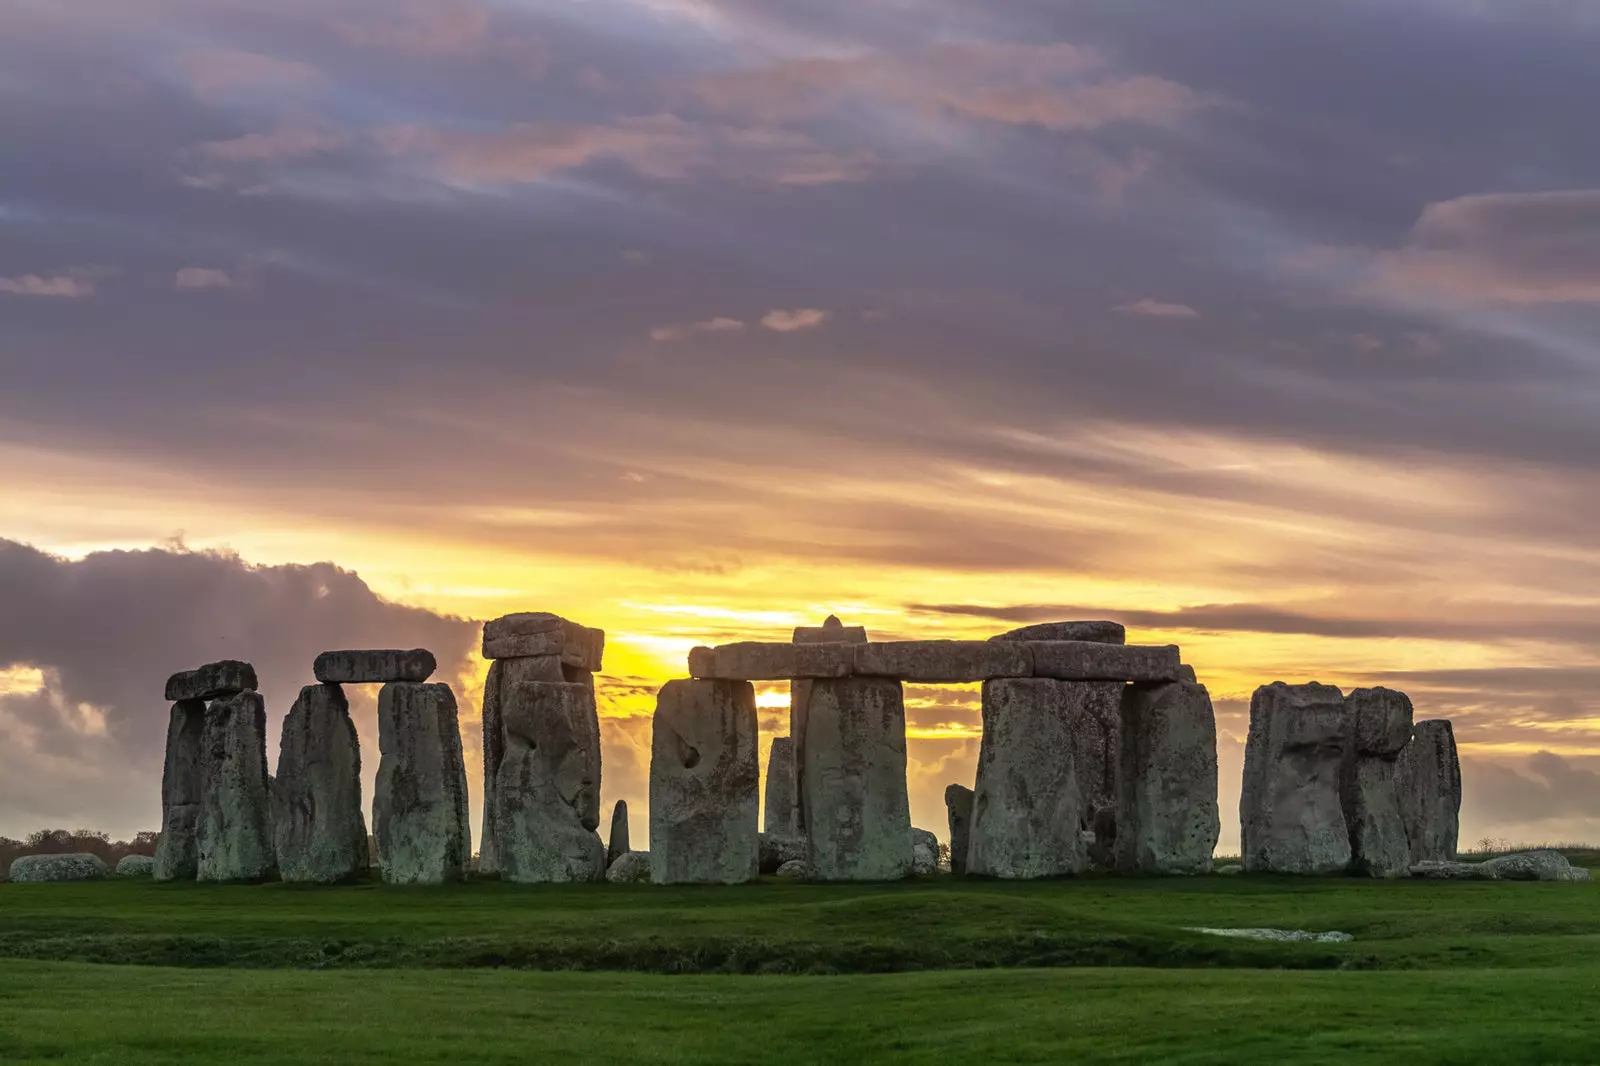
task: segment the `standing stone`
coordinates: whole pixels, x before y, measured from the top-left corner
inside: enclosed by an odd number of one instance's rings
[[[1412,862],[1449,861],[1457,858],[1459,815],[1462,793],[1461,771],[1451,721],[1442,719],[1417,722],[1398,762],[1398,789]]]
[[[780,836],[791,837],[796,835],[797,808],[795,755],[793,740],[789,737],[774,737],[770,748],[765,789],[764,832]]]
[[[265,705],[260,693],[245,691],[207,706],[201,740],[201,799],[197,831],[197,879],[201,881],[255,881],[270,878],[276,871],[265,739]]]
[[[1351,737],[1342,693],[1335,687],[1313,683],[1293,686],[1278,682],[1258,688],[1253,696],[1240,803],[1244,867],[1246,871],[1298,874],[1330,874],[1344,871],[1350,860],[1350,839],[1340,794],[1341,773]]]
[[[606,855],[607,869],[621,856],[631,851],[630,841],[628,807],[625,800],[618,800],[614,806],[611,822]]]
[[[937,873],[939,864],[938,858],[939,846],[936,836],[932,832],[914,827],[911,831],[912,863],[912,872],[919,876],[929,876]]]
[[[499,872],[504,880],[528,883],[599,881],[606,875],[606,850],[598,835],[601,772],[596,703],[593,688],[578,682],[530,681],[502,687],[503,754],[494,784],[496,846]]]
[[[335,883],[365,876],[368,868],[367,832],[362,808],[359,740],[344,693],[336,683],[304,686],[283,724],[276,775],[273,780],[273,820],[280,877],[287,882]]]
[[[896,680],[881,678],[850,678],[815,681],[810,693],[801,770],[801,794],[809,863],[814,878],[825,881],[897,880],[908,876],[912,865],[909,806],[906,781],[905,715],[902,685]]]
[[[380,868],[385,882],[400,884],[437,884],[463,880],[470,857],[467,785],[455,698],[448,685],[393,681],[380,689],[378,711],[380,758],[375,785],[373,820]]]
[[[804,837],[806,830],[805,814],[802,800],[803,794],[804,757],[808,711],[813,682],[808,679],[791,680],[790,736],[793,746],[793,756],[795,771],[795,834]],[[800,644],[864,644],[869,640],[864,626],[845,627],[837,616],[830,615],[820,627],[795,627],[792,642]]]
[[[1404,816],[1398,790],[1398,759],[1412,732],[1413,707],[1404,693],[1380,687],[1354,690],[1345,698],[1351,739],[1341,782],[1344,815],[1349,829],[1351,853],[1350,872],[1381,878],[1407,877],[1411,863]]]
[[[951,784],[944,790],[950,839],[950,862],[952,875],[964,875],[968,869],[968,853],[974,794],[973,790],[959,784]]]
[[[1121,742],[1115,866],[1121,872],[1161,874],[1201,874],[1210,872],[1220,829],[1215,716],[1206,687],[1189,681],[1126,686],[1121,707]]]
[[[653,881],[658,884],[691,883],[739,883],[757,878],[759,866],[759,777],[758,726],[753,685],[739,681],[673,680],[662,687],[652,725],[652,753],[650,777],[650,847]]]
[[[176,702],[171,708],[167,738],[162,787],[162,831],[157,845],[153,875],[157,881],[195,880],[198,872],[198,847],[197,836],[202,788],[201,749],[206,712],[205,701],[193,699]]]
[[[1075,768],[1073,720],[1085,713],[1082,707],[1069,708],[1064,683],[1044,678],[995,680],[984,684],[982,692],[983,733],[972,810],[967,868],[970,874],[1015,879],[1050,877],[1082,872],[1087,863],[1080,827],[1081,799]]]
[[[1121,682],[1089,681],[1064,681],[1059,683],[1059,691],[1071,738],[1074,771],[1079,791],[1079,829],[1093,834],[1093,841],[1088,847],[1088,855],[1093,865],[1107,869],[1114,865],[1117,833],[1118,775],[1122,737],[1122,701],[1126,685]]]
[[[501,709],[504,696],[511,686],[532,681],[564,682],[574,680],[567,675],[576,668],[564,668],[558,655],[493,660],[486,678],[482,716],[483,791],[482,832],[480,836],[478,870],[482,875],[499,873],[498,835],[494,821],[496,815],[495,784],[504,752],[504,732]],[[592,674],[588,674],[587,682],[592,691]]]

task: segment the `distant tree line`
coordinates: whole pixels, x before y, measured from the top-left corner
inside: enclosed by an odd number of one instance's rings
[[[160,832],[150,831],[137,833],[131,840],[112,840],[107,833],[85,829],[40,829],[19,840],[0,837],[0,880],[5,877],[13,860],[24,855],[87,853],[96,854],[112,868],[122,857],[133,854],[154,856]]]

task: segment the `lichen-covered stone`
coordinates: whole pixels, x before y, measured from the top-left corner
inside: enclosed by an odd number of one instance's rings
[[[1152,682],[1178,679],[1181,665],[1179,649],[1175,646],[1152,646],[1113,644],[1089,641],[1036,641],[1025,644],[1031,655],[1033,676],[1073,681]]]
[[[1122,645],[1127,641],[1124,625],[1109,621],[1062,621],[1036,624],[1015,629],[989,638],[993,641],[1024,642],[1053,642],[1064,641],[1104,643]]]
[[[162,786],[162,827],[156,850],[153,878],[158,881],[195,880],[198,872],[198,829],[202,788],[201,749],[206,713],[206,702],[197,699],[175,702],[171,709],[167,734]]]
[[[628,807],[626,801],[619,799],[614,806],[611,820],[606,853],[608,869],[617,859],[631,851]]]
[[[784,862],[775,872],[776,876],[788,880],[809,880],[813,877],[810,865],[804,859],[795,859]]]
[[[796,815],[797,802],[794,745],[791,737],[774,737],[770,748],[765,786],[763,831],[789,837],[797,834]]]
[[[1000,678],[1029,676],[1033,668],[1028,645],[1020,643],[948,640],[865,643],[854,645],[854,674],[923,683],[961,683]]]
[[[373,820],[380,868],[384,881],[397,884],[441,884],[464,879],[470,858],[470,835],[466,778],[456,701],[448,685],[392,681],[380,690],[378,712],[380,758],[375,785]]]
[[[762,875],[773,874],[785,863],[797,859],[804,860],[807,854],[807,846],[804,839],[794,836],[786,836],[762,832],[759,837],[759,870]]]
[[[1080,829],[1081,803],[1071,731],[1073,718],[1083,710],[1068,707],[1062,683],[1041,677],[988,681],[982,691],[983,732],[972,811],[967,869],[970,874],[1011,879],[1028,879],[1081,873],[1088,861]]]
[[[1413,863],[1454,860],[1457,853],[1462,786],[1459,760],[1450,720],[1436,719],[1416,722],[1409,743],[1403,748],[1398,761],[1397,788],[1406,829],[1410,856]]]
[[[323,652],[315,658],[313,672],[317,681],[327,684],[356,683],[385,683],[393,681],[424,682],[433,674],[437,666],[435,656],[426,649],[399,650],[386,649],[382,650],[340,650]]]
[[[14,882],[71,882],[103,879],[108,873],[107,865],[97,855],[87,853],[20,856],[13,861],[9,870],[9,879]]]
[[[914,827],[911,831],[912,859],[912,873],[919,876],[925,876],[937,873],[939,864],[938,860],[939,846],[936,836],[932,832]]]
[[[1413,865],[1409,871],[1413,877],[1447,880],[1496,880],[1519,881],[1586,882],[1591,878],[1588,870],[1573,866],[1560,852],[1552,850],[1537,850],[1529,852],[1510,854],[1479,862],[1427,861]]]
[[[671,680],[661,689],[652,725],[652,754],[650,776],[650,835],[653,882],[660,884],[700,883],[729,884],[753,880],[759,871],[759,776],[758,731],[754,690],[747,681]]]
[[[197,831],[197,881],[257,881],[270,878],[276,871],[270,791],[265,741],[265,705],[261,694],[248,690],[208,705],[201,740],[201,800]]]
[[[1116,818],[1116,868],[1129,873],[1196,875],[1210,872],[1220,828],[1215,716],[1206,688],[1188,681],[1126,686],[1121,705],[1119,800]]]
[[[242,691],[254,690],[258,687],[256,674],[251,663],[235,660],[220,660],[195,669],[174,674],[166,682],[165,697],[168,701],[177,702],[196,700],[207,702],[227,697]]]
[[[1114,865],[1117,832],[1118,774],[1122,733],[1121,708],[1125,683],[1113,681],[1061,681],[1058,689],[1061,709],[1068,725],[1073,751],[1074,773],[1078,784],[1080,829],[1092,834],[1092,841],[1087,844],[1087,856],[1092,866],[1108,870]]]
[[[304,686],[283,724],[276,775],[273,780],[273,819],[279,875],[286,882],[336,883],[364,876],[368,869],[368,841],[361,794],[361,765],[358,736],[342,689],[333,683]]]
[[[479,852],[478,871],[486,875],[499,873],[497,832],[494,820],[497,807],[494,794],[495,784],[504,750],[504,732],[501,711],[504,692],[511,686],[534,681],[571,682],[575,680],[567,675],[575,668],[564,667],[558,655],[493,660],[486,679],[482,712],[483,806]],[[592,674],[585,680],[592,690]]]
[[[856,678],[814,681],[809,697],[801,781],[809,865],[815,878],[825,881],[899,880],[908,875],[912,865],[909,806],[906,783],[905,711],[901,684],[889,678]]]
[[[1349,830],[1351,853],[1350,872],[1380,878],[1406,877],[1411,861],[1397,781],[1399,755],[1411,736],[1413,711],[1409,698],[1403,693],[1380,687],[1353,690],[1345,699],[1351,738],[1341,783],[1344,816]]]
[[[959,784],[949,784],[945,791],[948,827],[950,836],[950,862],[952,875],[964,875],[968,869],[967,859],[970,837],[970,825],[974,795],[973,790]]]
[[[498,869],[504,880],[532,883],[597,881],[606,875],[606,850],[598,835],[601,771],[597,713],[593,688],[581,683],[535,681],[502,687],[504,751],[494,784]]]
[[[556,615],[543,612],[525,612],[504,616],[486,623],[483,630],[482,653],[486,659],[504,659],[555,656],[568,666],[590,671],[602,670],[605,632],[575,623]]]
[[[609,864],[605,872],[605,880],[611,883],[649,883],[651,879],[651,859],[649,851],[630,851],[619,856]]]
[[[805,814],[801,798],[803,793],[804,756],[807,714],[812,683],[811,679],[793,679],[790,684],[790,735],[793,745],[795,792],[795,834],[803,838],[805,834]],[[844,626],[836,616],[830,615],[820,627],[795,627],[793,638],[795,643],[831,643],[864,644],[868,639],[866,629],[860,626]]]
[[[155,861],[153,856],[138,854],[131,854],[122,857],[118,862],[115,868],[116,875],[120,877],[147,877],[152,876],[155,866]]]
[[[1240,803],[1245,871],[1297,874],[1327,874],[1343,872],[1350,862],[1350,839],[1341,799],[1341,776],[1351,735],[1343,694],[1335,687],[1313,683],[1292,686],[1278,682],[1258,688],[1253,696]]]

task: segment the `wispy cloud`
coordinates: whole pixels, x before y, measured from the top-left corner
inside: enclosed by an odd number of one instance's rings
[[[651,339],[658,342],[663,342],[680,340],[696,334],[711,333],[729,333],[741,331],[745,328],[745,323],[740,320],[721,316],[695,323],[668,325],[654,328],[650,332]]]
[[[775,309],[762,316],[761,323],[767,329],[782,333],[796,332],[816,328],[826,323],[830,317],[830,311],[813,308],[790,310]]]
[[[51,298],[79,298],[94,295],[95,283],[90,277],[79,275],[69,275],[59,274],[46,276],[29,274],[13,277],[0,277],[0,293],[17,296]]]
[[[240,287],[242,283],[225,270],[217,268],[195,267],[183,267],[176,271],[174,279],[174,286],[179,289],[193,290],[208,289],[230,289]]]
[[[1138,300],[1118,305],[1113,309],[1120,313],[1152,317],[1173,318],[1192,318],[1199,317],[1199,312],[1186,304],[1161,301],[1146,297]]]

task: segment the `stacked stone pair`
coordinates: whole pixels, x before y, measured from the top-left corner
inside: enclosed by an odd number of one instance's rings
[[[546,612],[510,614],[484,625],[482,654],[493,662],[486,682],[483,713],[485,802],[479,869],[518,882],[600,881],[606,872],[606,848],[599,837],[601,770],[600,737],[593,676],[602,666],[605,634]]]

